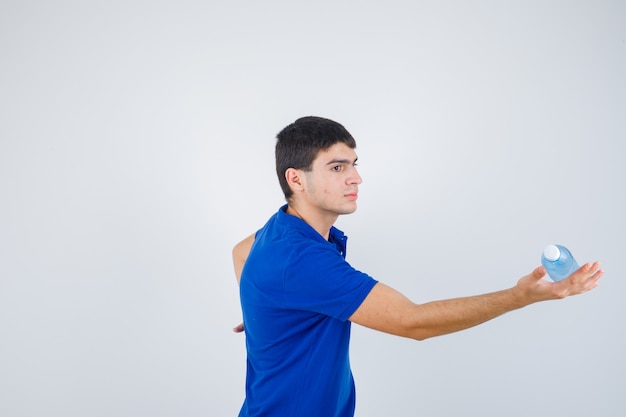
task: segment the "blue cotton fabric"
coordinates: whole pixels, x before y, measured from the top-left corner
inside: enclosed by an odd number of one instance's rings
[[[377,281],[352,267],[345,261],[347,237],[338,229],[332,226],[328,241],[302,220],[286,213],[286,204],[258,232],[242,272],[240,283],[240,293],[246,338],[247,356],[246,396],[239,417],[353,417],[355,405],[355,388],[348,355],[351,324],[348,320],[367,296]]]

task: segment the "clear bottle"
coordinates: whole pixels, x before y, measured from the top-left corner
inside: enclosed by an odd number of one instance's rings
[[[541,261],[551,279],[556,282],[565,279],[579,268],[579,265],[567,248],[561,245],[552,244],[547,246],[542,253]]]

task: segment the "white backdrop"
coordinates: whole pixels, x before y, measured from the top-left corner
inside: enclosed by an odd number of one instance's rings
[[[339,120],[357,138],[362,183],[358,213],[340,219],[337,225],[349,235],[348,261],[418,302],[504,289],[538,265],[542,247],[552,242],[568,245],[580,262],[601,259],[606,272],[599,288],[581,297],[531,306],[465,332],[416,343],[354,326],[351,352],[357,387],[357,416],[624,416],[626,384],[624,284],[626,91],[626,3],[622,1],[233,1],[2,1],[0,5],[0,414],[4,417],[236,416],[243,399],[245,368],[244,336],[230,332],[241,316],[230,256],[232,245],[258,228],[284,202],[274,172],[273,149],[276,132],[300,116],[317,115]]]

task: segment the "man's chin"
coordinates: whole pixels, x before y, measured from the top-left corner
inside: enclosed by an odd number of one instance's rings
[[[345,215],[354,213],[357,209],[356,203],[353,207],[345,207],[340,211],[339,212],[340,215]]]

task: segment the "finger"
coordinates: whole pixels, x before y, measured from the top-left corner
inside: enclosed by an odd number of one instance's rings
[[[584,264],[579,268],[583,273],[587,274],[591,271],[593,264],[589,262]]]
[[[585,264],[581,267],[576,275],[574,275],[572,283],[579,288],[575,293],[581,293],[589,291],[593,289],[598,286],[598,281],[604,272],[600,267],[600,262],[590,262]]]
[[[589,277],[588,281],[594,283],[593,287],[597,286],[598,284],[597,280],[598,281],[601,278],[604,273],[604,270],[598,268],[594,270],[593,274]]]
[[[531,274],[531,275],[534,279],[538,281],[546,275],[546,271],[544,267],[542,266],[538,266],[540,267],[535,268]]]
[[[596,272],[598,272],[600,270],[601,264],[600,262],[594,262],[591,267],[590,270]]]
[[[584,264],[579,270],[582,272],[583,277],[580,278],[586,280],[593,279],[597,280],[603,273],[604,271],[600,269],[601,263],[596,261],[596,262]]]
[[[233,328],[233,332],[238,333],[240,333],[244,331],[244,325],[245,324],[241,323],[240,324],[236,326]]]

